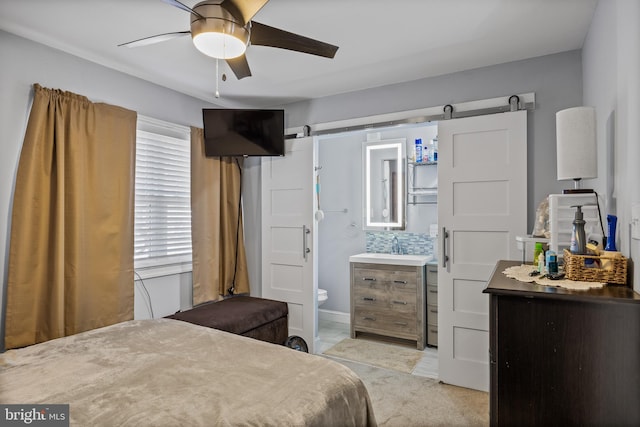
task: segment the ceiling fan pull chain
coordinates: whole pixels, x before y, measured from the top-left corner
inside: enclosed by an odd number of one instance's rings
[[[218,98],[220,97],[219,90],[219,60],[220,59],[216,58],[216,79],[215,77],[216,84],[215,97]]]

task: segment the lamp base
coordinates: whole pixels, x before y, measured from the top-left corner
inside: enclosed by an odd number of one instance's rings
[[[571,189],[565,189],[563,190],[563,194],[583,194],[594,193],[594,190],[592,189],[575,188]]]

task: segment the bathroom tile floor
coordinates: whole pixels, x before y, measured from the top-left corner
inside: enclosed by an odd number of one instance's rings
[[[334,345],[346,338],[350,338],[350,329],[349,324],[338,322],[319,319],[318,333],[320,341],[319,347],[317,353],[320,354],[327,350]],[[437,348],[426,347],[423,351],[424,355],[413,370],[412,375],[420,376],[438,379],[438,352]]]

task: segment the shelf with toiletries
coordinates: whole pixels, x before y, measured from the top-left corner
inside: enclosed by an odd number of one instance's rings
[[[438,141],[437,136],[429,141],[424,141],[420,138],[415,139],[414,146],[407,163],[407,202],[412,205],[425,204],[437,204],[438,183],[437,178],[438,150]]]

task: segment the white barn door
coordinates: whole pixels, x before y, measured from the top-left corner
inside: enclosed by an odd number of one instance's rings
[[[438,195],[439,253],[438,286],[438,334],[439,372],[440,380],[446,383],[485,391],[489,389],[489,311],[488,295],[482,293],[498,259],[519,259],[515,236],[526,234],[527,208],[527,111],[517,111],[498,114],[440,121],[438,125],[439,151],[438,175],[439,187]]]
[[[317,283],[315,270],[317,263],[316,223],[313,216],[315,203],[314,191],[315,179],[314,167],[316,160],[317,144],[312,137],[285,140],[285,157],[266,157],[262,159],[261,168],[262,194],[262,297],[287,302],[289,313],[289,335],[301,336],[306,341],[310,354],[315,351],[317,331]]]

